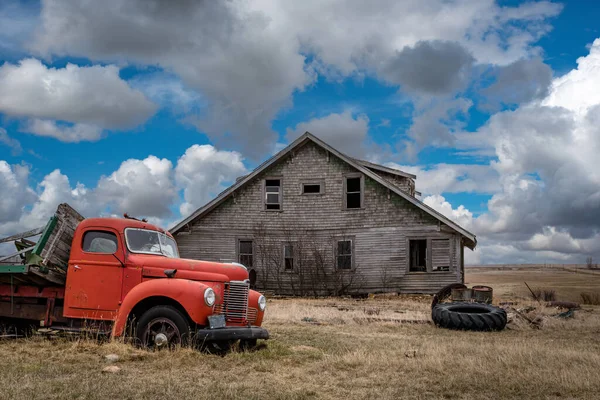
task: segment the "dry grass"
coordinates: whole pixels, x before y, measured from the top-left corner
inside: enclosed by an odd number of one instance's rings
[[[39,338],[0,341],[0,356],[4,363],[0,377],[0,398],[21,399],[44,398],[128,399],[169,398],[303,399],[321,398],[334,399],[402,398],[415,399],[443,398],[450,399],[528,398],[533,399],[573,398],[596,398],[600,388],[600,308],[587,307],[570,319],[547,317],[540,330],[523,323],[513,323],[511,329],[495,333],[457,332],[440,329],[426,323],[411,323],[407,321],[429,321],[429,298],[394,297],[363,300],[339,299],[282,299],[269,301],[266,325],[273,336],[266,349],[247,353],[234,352],[224,357],[203,354],[187,349],[170,352],[145,352],[121,343],[100,344],[93,341],[46,340]],[[115,375],[100,372],[107,365],[104,355],[118,353],[121,371]],[[545,315],[557,314],[558,310],[544,309],[535,312]],[[478,283],[496,285],[488,280]],[[508,282],[499,287],[511,287]],[[562,292],[556,289],[559,300]],[[523,304],[534,304],[528,299]]]

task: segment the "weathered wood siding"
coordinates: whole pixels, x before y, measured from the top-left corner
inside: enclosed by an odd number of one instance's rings
[[[263,173],[209,213],[190,224],[190,228],[176,235],[182,257],[218,261],[238,261],[237,245],[240,239],[252,239],[254,243],[254,266],[258,275],[258,287],[281,292],[297,291],[298,286],[307,286],[304,290],[309,291],[314,282],[304,280],[305,276],[310,274],[308,265],[296,266],[296,271],[290,272],[272,268],[283,255],[283,244],[287,242],[299,243],[304,247],[313,246],[326,261],[323,269],[327,279],[353,279],[354,291],[366,292],[387,291],[410,292],[434,292],[446,284],[462,280],[460,261],[460,235],[452,232],[441,231],[439,221],[368,177],[364,177],[363,207],[359,209],[343,209],[343,190],[344,176],[358,172],[353,167],[310,142]],[[447,259],[436,251],[437,260],[448,261],[450,268],[448,272],[413,273],[408,271],[408,241],[412,238],[449,239]],[[263,180],[270,177],[282,178],[282,211],[268,211],[264,209]],[[353,240],[353,271],[335,270],[335,239],[347,238]],[[320,181],[324,186],[324,193],[319,195],[301,195],[302,182]],[[427,270],[432,270],[431,260]]]

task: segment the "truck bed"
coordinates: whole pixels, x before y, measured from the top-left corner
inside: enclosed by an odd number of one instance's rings
[[[10,256],[0,256],[0,283],[7,283],[15,285],[53,286],[62,286],[65,282],[70,250],[74,232],[76,227],[84,218],[75,210],[64,202],[58,206],[55,215],[51,217],[45,227],[35,229],[5,238],[0,239],[0,243],[13,241],[18,251]],[[39,234],[39,239],[35,242],[29,239]]]

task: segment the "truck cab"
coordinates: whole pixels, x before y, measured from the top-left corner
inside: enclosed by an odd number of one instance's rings
[[[135,338],[136,342],[147,347],[171,346],[193,342],[212,344],[224,350],[237,339],[245,346],[255,345],[257,339],[268,339],[268,332],[261,327],[266,305],[265,296],[249,288],[248,272],[242,264],[220,263],[179,258],[177,244],[169,232],[147,222],[129,218],[86,218],[76,225],[71,243],[64,286],[53,284],[18,284],[24,281],[11,279],[10,287],[0,280],[0,319],[25,320],[56,330],[95,330],[105,332],[113,337],[127,336]],[[6,302],[11,302],[10,314]]]

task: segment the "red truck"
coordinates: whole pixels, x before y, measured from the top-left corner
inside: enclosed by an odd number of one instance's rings
[[[171,233],[144,221],[131,218],[83,218],[67,204],[61,204],[45,227],[0,240],[0,242],[14,241],[18,251],[12,257],[13,263],[7,264],[8,257],[0,257],[0,325],[12,330],[33,325],[54,331],[92,331],[116,337],[127,336],[135,339],[138,344],[151,348],[195,343],[227,350],[232,343],[240,339],[240,346],[249,347],[256,345],[257,339],[269,339],[268,331],[261,327],[266,305],[266,297],[249,288],[248,272],[242,264],[209,262],[179,258],[177,245]],[[37,243],[28,239],[40,235]]]

